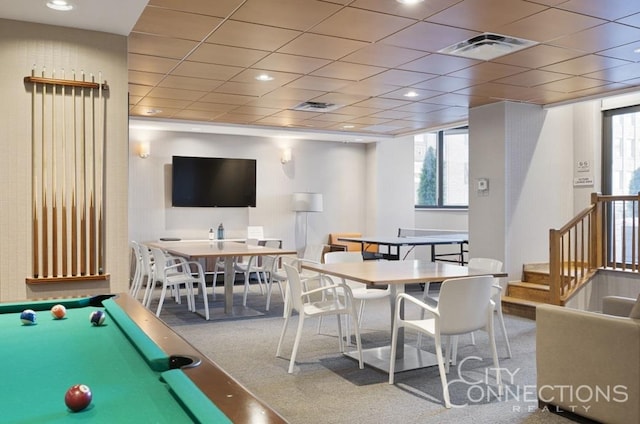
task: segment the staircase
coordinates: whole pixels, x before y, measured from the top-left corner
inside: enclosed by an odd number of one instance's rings
[[[546,303],[550,303],[550,296],[549,285],[550,279],[549,264],[544,263],[538,264],[524,264],[521,281],[510,281],[502,298],[502,307],[504,313],[535,320],[535,309],[538,304]]]

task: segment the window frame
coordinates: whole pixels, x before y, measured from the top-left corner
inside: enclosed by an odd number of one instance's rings
[[[468,125],[463,125],[455,127],[443,129],[437,131],[427,132],[432,134],[436,132],[436,154],[437,172],[436,193],[437,205],[422,205],[414,204],[414,209],[419,210],[468,210],[468,200],[466,205],[447,205],[443,204],[444,194],[444,157],[445,133],[448,131],[453,131],[466,130],[468,142]],[[467,180],[468,182],[468,156],[467,158]],[[414,196],[417,189],[414,183]],[[415,141],[414,143],[414,153],[415,151]]]

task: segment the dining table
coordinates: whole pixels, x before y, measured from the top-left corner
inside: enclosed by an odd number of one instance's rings
[[[433,262],[426,260],[380,260],[357,262],[324,264],[304,263],[303,268],[326,275],[363,283],[373,288],[390,288],[390,315],[391,319],[390,336],[393,326],[393,321],[396,315],[396,298],[398,294],[405,292],[406,285],[439,282],[450,279],[475,276],[490,275],[497,277],[507,277],[506,273],[491,273],[484,269],[470,268],[466,266],[442,262]],[[425,351],[416,346],[405,343],[404,328],[400,327],[398,331],[395,367],[396,372],[405,371],[437,365],[436,355]],[[368,365],[385,372],[389,373],[391,342],[387,345],[363,349],[363,361]],[[344,354],[358,360],[358,351],[349,351]],[[404,306],[397,312],[404,318]]]
[[[233,289],[235,278],[234,261],[236,257],[249,256],[268,256],[295,255],[297,251],[283,248],[249,244],[241,240],[226,240],[195,240],[161,241],[146,243],[147,245],[160,248],[173,255],[182,257],[188,260],[195,260],[213,258],[222,258],[224,262],[224,300],[223,317],[245,316],[252,315],[250,308],[233,306]]]

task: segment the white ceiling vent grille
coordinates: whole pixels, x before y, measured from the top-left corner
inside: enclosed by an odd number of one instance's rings
[[[342,106],[330,103],[318,102],[308,101],[299,104],[292,109],[295,110],[301,111],[324,112],[329,112],[337,109]]]
[[[439,53],[447,54],[469,58],[483,60],[489,60],[515,52],[538,44],[537,42],[493,33],[484,33],[440,50]]]

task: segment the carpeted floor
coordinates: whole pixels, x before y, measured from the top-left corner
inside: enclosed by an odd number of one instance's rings
[[[335,318],[326,318],[318,335],[316,319],[306,322],[294,373],[286,373],[298,318],[292,317],[284,346],[284,358],[275,357],[275,352],[283,321],[283,301],[275,290],[271,310],[265,313],[265,299],[255,287],[250,294],[248,306],[266,314],[256,317],[206,321],[200,316],[186,311],[186,305],[177,305],[168,300],[160,317],[178,333],[229,373],[293,424],[336,423],[492,423],[572,423],[565,416],[537,409],[535,357],[535,321],[512,316],[504,316],[514,357],[508,359],[501,333],[497,331],[497,342],[505,394],[500,398],[496,397],[495,373],[492,369],[491,353],[484,333],[476,332],[476,345],[472,345],[468,336],[461,336],[458,355],[463,373],[453,366],[448,376],[452,403],[458,406],[448,410],[443,407],[441,386],[437,366],[396,374],[396,384],[389,386],[387,374],[366,366],[363,370],[358,369],[357,362],[339,353]],[[362,326],[362,340],[364,348],[390,344],[390,321],[388,300],[368,302]],[[234,305],[241,304],[242,287],[236,286]],[[433,342],[424,337],[423,350],[433,351]],[[216,309],[222,307],[221,287],[217,287]],[[415,334],[406,333],[407,342],[415,342]]]

